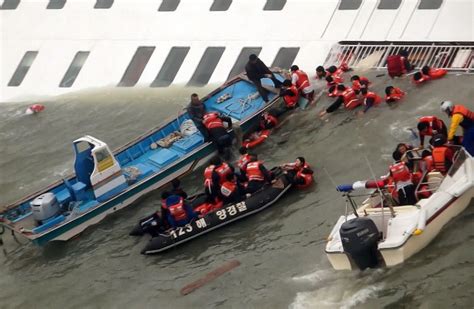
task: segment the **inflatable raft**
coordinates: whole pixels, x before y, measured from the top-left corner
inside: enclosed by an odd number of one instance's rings
[[[174,229],[170,229],[163,233],[159,233],[150,240],[141,253],[147,255],[162,252],[218,228],[258,212],[272,205],[286,193],[293,186],[284,173],[277,177],[277,181],[273,184],[265,186],[262,190],[255,193],[244,201],[234,204],[226,205],[220,209],[209,213],[202,217],[184,226]],[[141,220],[139,224],[135,226],[130,235],[142,235],[145,233],[155,234],[154,230],[149,228],[144,228],[146,220],[153,220],[153,215]],[[197,201],[192,204],[197,204]]]

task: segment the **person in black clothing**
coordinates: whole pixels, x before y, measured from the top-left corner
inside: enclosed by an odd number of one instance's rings
[[[403,57],[403,61],[405,69],[407,73],[413,70],[413,67],[411,63],[409,62],[408,58],[409,54],[407,50],[401,50],[399,53],[400,56]]]
[[[219,154],[224,155],[225,158],[230,157],[230,153],[228,148],[232,146],[233,136],[227,130],[232,128],[232,120],[230,117],[219,114],[218,116],[209,120],[204,120],[203,126],[207,129],[208,135],[210,139],[216,143],[218,150]],[[222,125],[210,128],[207,124],[214,121],[218,121]],[[228,124],[226,129],[223,125],[224,122]],[[210,117],[215,117],[211,115]]]
[[[191,101],[188,105],[187,107],[187,111],[190,117],[193,121],[197,128],[201,133],[204,137],[204,138],[206,142],[209,138],[209,134],[202,122],[203,118],[206,113],[205,107],[201,100],[200,100],[198,95],[194,92],[191,96]]]
[[[169,195],[178,195],[184,198],[185,200],[188,196],[187,194],[180,186],[181,184],[179,179],[177,178],[176,178],[171,181],[172,187],[173,188],[169,191]]]
[[[274,75],[269,69],[254,53],[249,56],[249,60],[245,67],[245,69],[248,79],[254,83],[259,93],[264,101],[267,102],[269,101],[268,96],[268,91],[262,87],[261,78],[268,77],[273,81],[276,88],[280,88],[281,83]]]

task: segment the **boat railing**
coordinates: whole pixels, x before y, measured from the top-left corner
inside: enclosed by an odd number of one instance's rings
[[[451,71],[470,73],[474,72],[474,43],[464,43],[460,44],[444,42],[423,43],[393,42],[340,42],[333,46],[325,61],[324,66],[338,65],[345,63],[351,68],[357,69],[358,68],[387,69],[386,61],[388,56],[397,54],[404,49],[409,54],[408,59],[415,69],[420,69],[424,66],[444,69]]]

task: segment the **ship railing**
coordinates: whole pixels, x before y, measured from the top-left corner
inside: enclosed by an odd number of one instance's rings
[[[333,65],[338,66],[345,62],[350,68],[357,69],[387,69],[386,59],[391,55],[395,55],[404,49],[409,54],[408,59],[415,69],[420,69],[424,66],[444,69],[451,71],[469,73],[474,73],[474,43],[448,43],[444,42],[422,43],[394,42],[340,42],[333,46],[325,61],[324,66],[327,67]]]

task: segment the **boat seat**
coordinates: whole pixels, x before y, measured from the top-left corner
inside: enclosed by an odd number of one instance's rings
[[[32,233],[37,234],[41,233],[46,230],[60,223],[65,220],[65,216],[63,215],[59,215],[59,216],[48,219],[43,221],[43,224],[33,229],[32,228]]]
[[[77,182],[71,186],[73,191],[76,198],[76,200],[84,200],[87,198],[86,189],[86,185],[83,183],[79,181]]]
[[[444,177],[441,173],[441,172],[436,171],[432,171],[427,175],[427,179],[430,190],[436,190],[439,186]]]
[[[203,138],[200,134],[196,133],[191,135],[174,142],[172,148],[176,149],[184,153],[187,153],[191,151],[199,145],[203,143]]]
[[[146,177],[154,172],[154,169],[150,166],[148,164],[142,163],[137,163],[139,164],[134,165],[140,172],[140,176],[139,174],[138,179],[141,179]]]
[[[167,149],[161,149],[153,155],[149,157],[148,161],[154,165],[158,166],[158,167],[162,168],[168,164],[179,158],[178,154],[175,152],[171,150]]]
[[[68,189],[66,188],[64,188],[64,189],[56,193],[55,194],[56,197],[59,203],[59,204],[63,205],[66,204],[72,200],[72,197]]]
[[[90,200],[75,207],[74,211],[76,212],[83,213],[94,207],[98,205],[100,203],[96,200]]]

